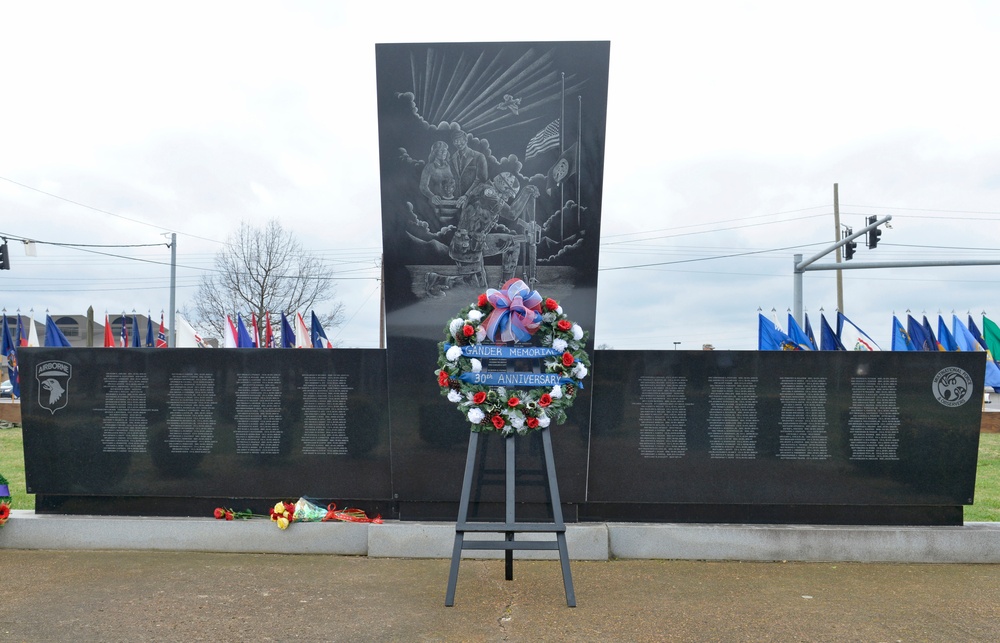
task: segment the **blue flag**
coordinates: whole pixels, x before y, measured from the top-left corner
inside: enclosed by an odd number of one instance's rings
[[[984,350],[967,327],[960,321],[957,315],[953,315],[953,334],[958,350],[969,352],[980,351]]]
[[[23,325],[22,319],[20,314],[18,314],[17,319],[17,331],[16,329],[17,336],[14,340],[15,344],[19,346],[27,346],[29,341],[29,336],[28,331],[26,331]]]
[[[137,316],[134,312],[133,315],[131,325],[132,336],[131,347],[141,347],[142,345],[140,338],[140,329],[138,320]]]
[[[907,315],[907,331],[916,350],[921,351],[927,351],[936,350],[931,341],[926,335],[926,333],[922,325],[914,319],[911,315]]]
[[[45,347],[70,347],[72,346],[52,319],[50,315],[46,315]]]
[[[238,312],[237,327],[237,348],[254,348],[254,343],[242,319],[242,317]]]
[[[155,336],[153,324],[151,316],[147,318],[147,330],[145,344],[146,347],[155,347]]]
[[[2,348],[2,353],[7,359],[8,374],[12,387],[12,396],[20,398],[19,379],[16,350],[17,345],[12,341],[6,315],[4,312],[2,320],[3,325]]]
[[[813,350],[818,350],[819,346],[816,340],[815,335],[812,328],[809,320],[808,313],[804,313],[804,331],[806,335],[809,339],[812,346],[813,346]]]
[[[795,320],[793,316],[789,313],[788,318],[788,334],[794,342],[798,345],[801,350],[817,350],[817,348],[810,338],[802,329]]]
[[[900,321],[893,315],[891,351],[913,351],[917,350],[912,341],[908,333],[903,327]]]
[[[332,344],[327,337],[323,328],[319,320],[314,311],[311,312],[311,341],[313,348],[333,348]]]
[[[828,351],[834,350],[838,351],[842,351],[846,350],[838,337],[826,320],[824,315],[821,312],[821,350]]]
[[[988,348],[986,344],[985,340],[982,335],[975,323],[974,323],[973,319],[970,314],[968,317],[968,328],[970,332],[976,340],[982,347],[985,351]]]
[[[944,350],[938,341],[926,316],[923,316],[922,324],[924,332],[930,343],[930,347],[929,350],[934,351],[940,351]]]
[[[957,351],[959,348],[956,339],[946,325],[941,315],[939,315],[937,336],[940,346],[946,351]]]
[[[281,348],[295,348],[296,340],[294,333],[285,313],[281,312]]]
[[[758,350],[800,350],[796,343],[773,322],[769,320],[759,313],[759,341]]]
[[[970,352],[981,352],[985,350],[978,342],[969,329],[960,321],[956,315],[953,315],[953,335],[959,350]],[[985,385],[992,387],[996,390],[1000,391],[1000,366],[993,360],[991,355],[987,352],[986,360]]]

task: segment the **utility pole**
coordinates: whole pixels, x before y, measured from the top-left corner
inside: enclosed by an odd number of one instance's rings
[[[839,192],[838,185],[836,182],[833,187],[835,230],[834,244],[841,240],[841,232],[839,206]],[[836,273],[837,305],[839,312],[844,313],[843,292],[843,277],[841,269],[837,268]],[[839,264],[842,262],[841,247],[838,245],[836,249],[835,259],[835,263]]]
[[[172,348],[176,346],[176,328],[175,324],[176,294],[176,247],[177,249],[176,233],[171,233],[171,261],[169,311],[170,309],[169,328],[169,337],[168,346]]]

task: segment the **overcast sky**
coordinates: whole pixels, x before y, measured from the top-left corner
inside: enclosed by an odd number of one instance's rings
[[[988,2],[870,2],[720,2],[616,3],[473,4],[292,2],[53,2],[5,3],[0,10],[0,234],[46,242],[137,247],[73,249],[39,243],[34,258],[10,242],[12,270],[0,273],[0,302],[8,313],[63,314],[150,312],[155,317],[169,306],[169,232],[178,234],[178,308],[191,307],[201,275],[241,220],[261,226],[274,217],[338,271],[337,296],[346,303],[347,324],[327,333],[343,347],[378,346],[379,170],[374,55],[376,42],[425,42],[610,40],[611,55],[598,310],[594,341],[618,348],[757,348],[757,311],[777,312],[782,328],[793,301],[792,256],[814,254],[834,241],[833,184],[839,183],[841,222],[859,229],[870,214],[894,217],[874,251],[859,245],[855,261],[1000,259],[1000,128],[996,66],[1000,56],[1000,5]],[[845,314],[888,349],[892,316],[986,315],[1000,322],[999,266],[844,271]],[[834,272],[809,272],[804,277],[804,305],[817,332],[821,308],[832,322],[837,305]]]

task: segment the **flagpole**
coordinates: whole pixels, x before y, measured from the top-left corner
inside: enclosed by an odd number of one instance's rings
[[[581,225],[581,208],[580,204],[581,198],[582,173],[581,162],[582,134],[582,96],[578,94],[578,124],[577,143],[576,160],[577,190],[576,207],[578,220],[577,223],[579,231]]]
[[[561,110],[559,134],[560,138],[560,158],[565,151],[564,144],[564,131],[566,127],[565,110],[565,72],[561,72]],[[565,181],[560,181],[560,243],[564,240],[565,199],[564,195]]]

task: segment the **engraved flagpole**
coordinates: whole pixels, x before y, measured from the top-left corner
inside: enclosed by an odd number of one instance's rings
[[[581,208],[580,204],[581,198],[582,173],[581,162],[582,134],[582,96],[578,94],[578,128],[577,139],[576,162],[575,166],[576,172],[577,193],[576,204],[578,232],[581,226]]]
[[[565,150],[564,145],[564,131],[566,126],[565,113],[565,72],[561,72],[561,110],[559,134],[560,159]],[[565,199],[564,195],[565,185],[565,181],[560,181],[560,242],[564,241],[564,229]]]

